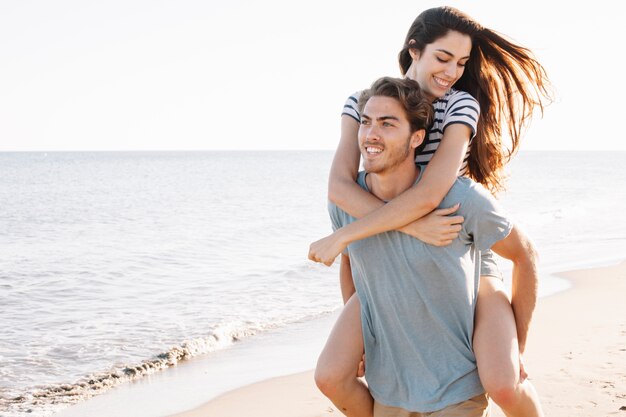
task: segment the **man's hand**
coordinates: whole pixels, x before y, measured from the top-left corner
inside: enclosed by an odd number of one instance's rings
[[[359,363],[357,371],[357,377],[364,377],[365,375],[365,355],[364,353],[361,360]]]
[[[519,357],[520,377],[519,382],[520,384],[524,382],[528,377],[528,375],[525,369],[525,367],[522,359],[522,355],[520,352]]]
[[[427,244],[435,246],[446,246],[459,236],[458,235],[462,228],[461,224],[465,219],[461,216],[450,216],[457,211],[460,205],[457,204],[448,208],[435,210],[423,217],[405,226],[399,230],[404,233],[416,238]]]
[[[309,251],[308,258],[313,261],[325,264],[327,266],[331,266],[335,259],[348,245],[342,240],[341,229],[340,229],[334,233],[311,244]]]

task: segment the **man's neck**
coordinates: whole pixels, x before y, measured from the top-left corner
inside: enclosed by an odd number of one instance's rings
[[[366,180],[368,188],[373,195],[384,201],[388,201],[393,199],[412,186],[413,186],[418,177],[421,169],[416,165],[414,161],[410,161],[410,164],[404,164],[397,166],[392,169],[377,173],[371,173],[367,175]]]

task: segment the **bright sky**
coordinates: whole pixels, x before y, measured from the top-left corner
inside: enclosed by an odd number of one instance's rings
[[[484,24],[531,48],[548,70],[559,97],[547,110],[544,119],[536,119],[522,146],[522,150],[588,150],[591,137],[595,149],[626,150],[623,132],[601,134],[604,120],[622,120],[626,88],[623,80],[622,43],[626,38],[626,25],[613,2],[598,0],[585,9],[569,2],[565,9],[548,0],[516,2],[474,0],[442,2],[348,0],[286,1],[127,0],[86,1],[4,0],[0,3],[0,151],[63,150],[111,150],[334,149],[338,140],[341,107],[347,96],[384,75],[399,75],[396,57],[412,20],[425,8],[446,4],[457,7]]]

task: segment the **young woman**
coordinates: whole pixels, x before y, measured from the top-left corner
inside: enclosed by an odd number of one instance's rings
[[[501,167],[517,152],[522,131],[537,107],[541,110],[550,99],[546,74],[529,50],[511,42],[457,10],[449,7],[439,7],[424,11],[416,19],[409,30],[398,60],[403,75],[417,81],[422,89],[434,99],[435,123],[429,132],[427,145],[416,160],[428,167],[419,183],[395,199],[385,204],[360,188],[355,182],[360,156],[356,138],[360,120],[356,105],[351,105],[358,97],[351,97],[344,108],[341,139],[330,172],[329,199],[359,220],[311,245],[309,258],[330,265],[349,243],[390,230],[400,230],[433,245],[444,245],[456,238],[462,218],[450,216],[456,208],[435,210],[458,175],[468,175],[494,192],[502,189]],[[526,250],[524,259],[513,259],[515,266],[512,297],[509,301],[490,253],[483,254],[473,345],[481,380],[486,390],[507,416],[543,416],[535,391],[526,378],[521,359],[536,296],[535,252],[529,241],[520,233],[520,241]],[[372,400],[368,390],[357,377],[357,367],[363,350],[358,300],[351,282],[341,281],[342,291],[346,304],[318,361],[316,380],[321,390],[348,416],[372,416]],[[511,146],[506,147],[501,137],[504,130],[508,134]],[[341,269],[350,267],[347,262],[342,262]]]

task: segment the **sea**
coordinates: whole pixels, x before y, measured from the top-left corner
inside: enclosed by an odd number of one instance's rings
[[[0,152],[0,417],[48,416],[114,388],[134,383],[200,357],[232,350],[245,342],[254,349],[254,341],[282,329],[305,329],[341,309],[337,265],[326,267],[307,260],[308,244],[332,232],[327,212],[326,187],[333,151],[256,151],[182,152]],[[508,166],[508,189],[498,197],[507,212],[535,243],[540,253],[541,297],[567,290],[569,283],[553,275],[559,271],[611,264],[626,258],[626,223],[622,218],[626,203],[626,152],[525,152],[520,152]],[[511,266],[499,259],[507,283]],[[235,355],[226,360],[242,360]]]

